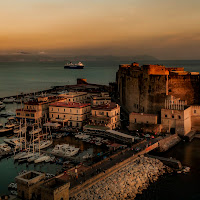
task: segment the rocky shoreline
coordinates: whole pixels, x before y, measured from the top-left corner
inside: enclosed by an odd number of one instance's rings
[[[84,190],[69,199],[74,200],[80,200],[84,199],[91,200],[102,199],[106,200],[110,199],[114,200],[131,199],[135,199],[136,195],[142,192],[142,190],[147,188],[149,184],[156,181],[158,177],[171,170],[167,167],[160,161],[156,159],[142,156],[137,158],[118,171],[114,173],[110,176],[100,181],[96,184],[86,190]]]

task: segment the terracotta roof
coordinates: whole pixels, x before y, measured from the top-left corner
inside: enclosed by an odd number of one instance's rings
[[[90,103],[73,103],[59,102],[54,102],[56,103],[51,103],[50,106],[61,107],[78,108],[80,108],[90,106]]]
[[[108,110],[109,111],[113,109],[117,108],[118,104],[114,103],[116,102],[112,102],[109,104],[104,104],[92,107],[92,110],[106,110],[107,111]]]

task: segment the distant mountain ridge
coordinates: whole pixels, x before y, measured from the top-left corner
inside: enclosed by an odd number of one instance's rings
[[[50,55],[46,54],[42,55],[37,54],[33,54],[26,52],[27,53],[22,52],[24,53],[19,52],[21,53],[2,55],[0,55],[0,62],[43,62],[64,61],[107,61],[111,60],[120,61],[131,61],[129,62],[135,61],[139,61],[143,60],[150,61],[154,61],[158,60],[158,59],[152,56],[148,55],[127,56],[123,56],[103,55],[104,56],[82,55],[78,56]]]

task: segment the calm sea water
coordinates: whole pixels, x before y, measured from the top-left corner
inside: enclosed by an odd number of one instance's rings
[[[107,84],[112,81],[115,81],[116,73],[118,69],[119,64],[124,63],[130,63],[130,61],[89,61],[84,63],[86,67],[82,70],[74,70],[64,69],[64,62],[6,62],[8,63],[0,62],[0,97],[16,95],[22,92],[32,92],[36,91],[50,88],[52,86],[62,85],[69,84],[75,84],[77,78],[87,78],[88,82],[100,84]],[[162,64],[168,67],[185,67],[185,70],[191,71],[195,71],[200,72],[200,61],[164,61],[139,61],[140,65],[145,64]]]
[[[200,173],[200,139],[195,139],[189,143],[182,142],[177,145],[168,151],[164,153],[159,154],[159,156],[177,158],[175,159],[180,160],[183,166],[189,166],[191,169],[189,173],[183,174],[164,175],[164,176],[159,178],[156,182],[150,185],[147,190],[144,190],[142,194],[137,196],[135,200],[193,200],[200,200],[200,191],[199,187]]]

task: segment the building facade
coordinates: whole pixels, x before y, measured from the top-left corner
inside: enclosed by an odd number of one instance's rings
[[[67,121],[67,125],[71,127],[76,127],[81,128],[86,120],[90,117],[91,108],[91,104],[89,103],[72,103],[60,102],[56,102],[49,105],[49,114],[50,120],[53,120],[58,119],[58,121],[62,120]]]
[[[57,101],[57,98],[55,97],[38,97],[37,99],[30,101],[24,103],[24,107],[20,109],[16,109],[16,117],[19,119],[23,119],[35,121],[35,122],[41,120],[46,114],[46,117],[48,117],[49,107],[49,103],[51,103]]]
[[[87,92],[70,92],[65,94],[61,94],[58,96],[65,98],[65,99],[64,101],[68,103],[74,102],[75,103],[86,103],[87,101]]]
[[[93,107],[92,108],[90,120],[89,125],[86,125],[85,129],[86,127],[90,128],[91,127],[95,129],[110,129],[108,130],[114,129],[120,126],[120,106],[117,104],[113,102],[109,103],[111,104],[105,104]]]
[[[96,95],[91,96],[91,105],[94,106],[100,105],[104,104],[104,105],[112,103],[111,102],[111,96],[110,98],[108,93],[102,93],[104,92],[100,93],[102,94]]]

